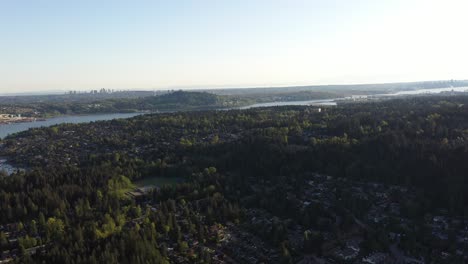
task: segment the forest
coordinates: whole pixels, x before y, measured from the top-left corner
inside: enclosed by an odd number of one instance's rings
[[[0,112],[6,114],[21,115],[27,117],[33,117],[46,118],[64,115],[94,114],[103,113],[155,112],[218,109],[241,106],[249,104],[247,100],[241,100],[236,97],[221,96],[205,92],[196,92],[170,91],[164,93],[142,92],[116,93],[116,94],[104,92],[87,94],[70,94],[57,96],[40,96],[27,98],[17,97],[10,101],[0,102]]]
[[[26,168],[11,175],[0,175],[0,226],[0,259],[20,263],[297,263],[311,261],[319,263],[394,263],[401,260],[425,263],[465,263],[468,257],[468,183],[466,177],[468,154],[468,96],[421,96],[356,103],[342,103],[332,107],[291,106],[237,110],[213,110],[224,103],[218,96],[201,93],[195,96],[175,92],[161,102],[159,97],[142,98],[138,103],[149,109],[155,105],[160,109],[177,107],[206,106],[198,111],[150,114],[125,119],[79,124],[67,124],[28,130],[1,140],[0,154],[17,167]],[[155,178],[183,179],[172,185],[138,186],[140,181]],[[118,100],[114,106],[120,109],[131,109],[135,102]]]
[[[468,85],[468,81],[456,80],[448,80],[444,81],[430,81],[422,82],[344,85],[327,85],[253,88],[231,89],[174,90],[140,91],[119,91],[102,88],[98,90],[84,91],[69,91],[64,94],[8,96],[0,96],[0,114],[21,115],[25,117],[46,118],[64,115],[72,115],[106,113],[149,112],[187,111],[200,110],[228,109],[256,104],[257,103],[297,101],[343,98],[354,96],[378,95],[411,90],[456,87],[464,87]]]

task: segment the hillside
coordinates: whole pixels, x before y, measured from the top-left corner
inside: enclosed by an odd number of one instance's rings
[[[178,91],[166,94],[159,96],[146,97],[138,99],[137,102],[144,110],[176,110],[199,109],[209,109],[218,108],[223,106],[223,98],[217,95],[205,92],[193,92]]]

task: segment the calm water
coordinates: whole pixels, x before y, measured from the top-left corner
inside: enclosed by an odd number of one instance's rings
[[[11,134],[17,133],[23,131],[25,131],[31,128],[46,127],[59,124],[66,123],[71,123],[75,124],[80,123],[86,123],[95,121],[108,120],[133,117],[142,114],[140,113],[118,113],[114,114],[99,114],[91,115],[69,116],[65,116],[52,118],[42,121],[31,122],[19,123],[6,124],[0,125],[0,138],[3,138]]]
[[[331,106],[336,106],[338,101],[361,97],[364,98],[382,97],[389,96],[402,96],[407,95],[430,94],[435,94],[445,92],[468,92],[468,87],[450,87],[446,88],[422,89],[413,90],[396,92],[396,93],[381,94],[373,95],[356,95],[343,98],[325,99],[318,100],[298,101],[281,101],[264,103],[260,103],[242,107],[236,109],[246,109],[260,107],[287,106],[288,105],[296,105]]]
[[[239,109],[247,109],[259,107],[269,107],[278,106],[299,105],[313,105],[318,106],[323,105],[336,106],[336,102],[334,101],[337,99],[320,99],[322,100],[318,100],[298,101],[282,101],[263,103],[259,103],[247,106],[236,108]]]
[[[409,95],[428,94],[435,94],[445,92],[468,92],[468,87],[447,87],[449,88],[445,88],[425,89],[420,89],[416,90],[402,91],[390,94],[383,94],[383,96],[390,96]]]

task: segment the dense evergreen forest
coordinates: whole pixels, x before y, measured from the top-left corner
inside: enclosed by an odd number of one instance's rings
[[[8,158],[9,162],[27,170],[0,177],[0,259],[21,263],[292,263],[312,261],[319,263],[356,263],[378,260],[370,263],[394,263],[398,261],[421,261],[425,263],[465,263],[468,256],[468,204],[466,172],[468,168],[468,96],[421,96],[391,100],[340,104],[336,107],[293,106],[242,110],[182,112],[144,115],[132,118],[76,125],[68,124],[31,130],[11,136],[1,142],[0,155]],[[189,105],[219,106],[219,96],[201,93],[195,97],[174,93],[163,101],[169,107]],[[141,186],[140,181],[160,178],[182,179],[177,185]],[[161,105],[159,97],[149,97],[138,103],[149,106]],[[120,108],[131,108],[132,103],[119,100]]]

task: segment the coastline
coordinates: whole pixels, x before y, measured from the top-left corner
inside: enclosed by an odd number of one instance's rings
[[[25,117],[13,117],[15,118],[11,118],[3,119],[5,118],[0,119],[0,125],[5,125],[19,123],[26,123],[40,121],[46,121],[46,118]]]

